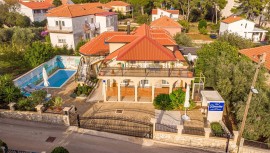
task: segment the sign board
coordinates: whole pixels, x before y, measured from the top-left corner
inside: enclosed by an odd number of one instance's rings
[[[210,102],[208,108],[209,111],[223,111],[224,107],[224,102]]]

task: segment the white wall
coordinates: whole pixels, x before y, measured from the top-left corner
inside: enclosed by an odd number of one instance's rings
[[[50,33],[50,37],[52,45],[55,46],[62,47],[66,45],[68,48],[72,48],[75,49],[74,35],[72,34],[55,33]],[[63,39],[67,42],[65,43],[61,43],[60,44],[59,39]]]
[[[33,10],[21,4],[20,3],[20,8],[18,10],[19,14],[20,12],[21,14],[26,16],[29,17],[32,22],[34,21]]]
[[[118,19],[117,15],[113,15],[109,16],[96,16],[96,21],[100,23],[100,33],[102,33],[106,31],[118,31]],[[110,20],[108,24],[107,25],[108,20],[112,18],[113,18],[113,22],[111,23],[110,24]]]
[[[244,38],[248,39],[252,39],[252,32],[255,26],[255,23],[245,19],[238,21],[228,24],[221,22],[220,27],[220,34],[222,34],[227,31],[227,32],[232,33],[234,33]]]
[[[152,14],[152,21],[153,21],[160,18],[162,16],[166,16],[171,18],[175,20],[178,20],[179,16],[179,14],[172,14],[166,11],[159,9],[157,9],[157,14]]]

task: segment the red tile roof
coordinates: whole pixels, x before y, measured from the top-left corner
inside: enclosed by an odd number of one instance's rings
[[[182,61],[186,61],[184,57],[179,50],[176,50],[174,53],[175,56],[177,60]]]
[[[257,63],[259,62],[259,56],[263,54],[264,53],[266,53],[266,60],[264,64],[265,67],[269,70],[270,70],[270,45],[266,45],[268,46],[255,47],[255,48],[244,49],[239,51],[240,53],[245,55],[251,59],[253,61]]]
[[[156,20],[152,21],[150,26],[153,27],[157,27],[161,28],[168,27],[181,28],[182,26],[177,22],[170,18],[166,16],[164,16]]]
[[[222,22],[229,24],[234,22],[242,20],[244,18],[237,16],[232,16],[230,17],[229,17],[221,21]]]
[[[19,1],[19,3],[27,7],[33,9],[31,10],[44,9],[48,9],[53,7],[55,6],[47,1],[39,2],[37,2],[29,1],[31,2],[25,2]]]
[[[109,45],[105,43],[105,40],[112,36],[119,35],[124,35],[127,33],[121,32],[104,32],[97,37],[92,39],[87,43],[80,48],[80,53],[84,55],[103,55],[109,53]]]
[[[148,25],[144,24],[135,30],[129,35],[125,33],[121,32],[106,32],[93,39],[80,48],[80,52],[84,55],[96,55],[109,53],[109,45],[105,43],[126,43],[126,44],[107,56],[105,60],[109,60],[115,58],[116,60],[131,61],[172,61],[181,60],[185,59],[178,54],[174,55],[172,51],[165,47],[166,45],[171,46],[176,46],[175,41],[168,35],[166,31],[162,30],[152,30]]]
[[[131,5],[127,3],[122,1],[113,1],[106,3],[106,5],[111,6],[129,6]]]
[[[152,9],[152,14],[158,14],[158,10],[159,9],[170,13],[173,14],[179,14],[179,10],[166,10],[158,8],[156,9]]]
[[[53,9],[49,10],[46,16],[51,17],[76,17],[89,15],[94,14],[103,13],[108,12],[108,11],[98,8],[90,3],[85,3],[87,4],[80,4],[62,5]]]
[[[99,13],[95,15],[97,16],[105,16],[116,15],[116,13],[114,12],[102,12],[104,13]]]

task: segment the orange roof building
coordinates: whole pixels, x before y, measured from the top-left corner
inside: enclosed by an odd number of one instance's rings
[[[132,11],[132,6],[128,3],[121,1],[111,1],[107,3],[106,2],[105,6],[113,8],[113,11],[117,12],[121,12],[122,14],[126,15]]]
[[[177,33],[181,33],[182,26],[177,22],[170,18],[166,16],[164,16],[160,18],[151,22],[150,26],[153,28],[158,29],[163,29],[167,31],[172,35],[170,36],[174,36]]]
[[[259,62],[259,57],[264,53],[266,53],[266,59],[264,65],[268,70],[269,72],[270,70],[270,45],[268,45],[266,46],[257,47],[253,48],[243,49],[239,51],[242,54],[248,57],[253,61],[257,63]]]
[[[109,60],[114,59],[117,61],[178,61],[185,62],[184,58],[181,54],[176,48],[176,44],[177,45],[170,35],[164,30],[156,30],[152,29],[147,25],[145,24],[138,28],[130,34],[125,33],[121,32],[106,32],[95,38],[90,41],[80,48],[80,54],[87,56],[93,56],[104,55],[108,56],[104,59]]]
[[[154,21],[164,16],[166,16],[173,19],[173,20],[178,21],[179,17],[179,10],[164,10],[160,8],[156,8],[158,9],[152,9],[152,21]]]

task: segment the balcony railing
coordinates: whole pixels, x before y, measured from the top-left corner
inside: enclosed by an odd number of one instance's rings
[[[130,68],[112,67],[106,67],[101,69],[99,73],[99,76],[116,76],[135,77],[179,77],[192,78],[194,73],[186,69],[176,68]]]
[[[73,32],[73,28],[71,27],[67,27],[61,26],[63,27],[59,26],[48,26],[48,28],[49,32],[53,32],[66,33],[72,33]]]

